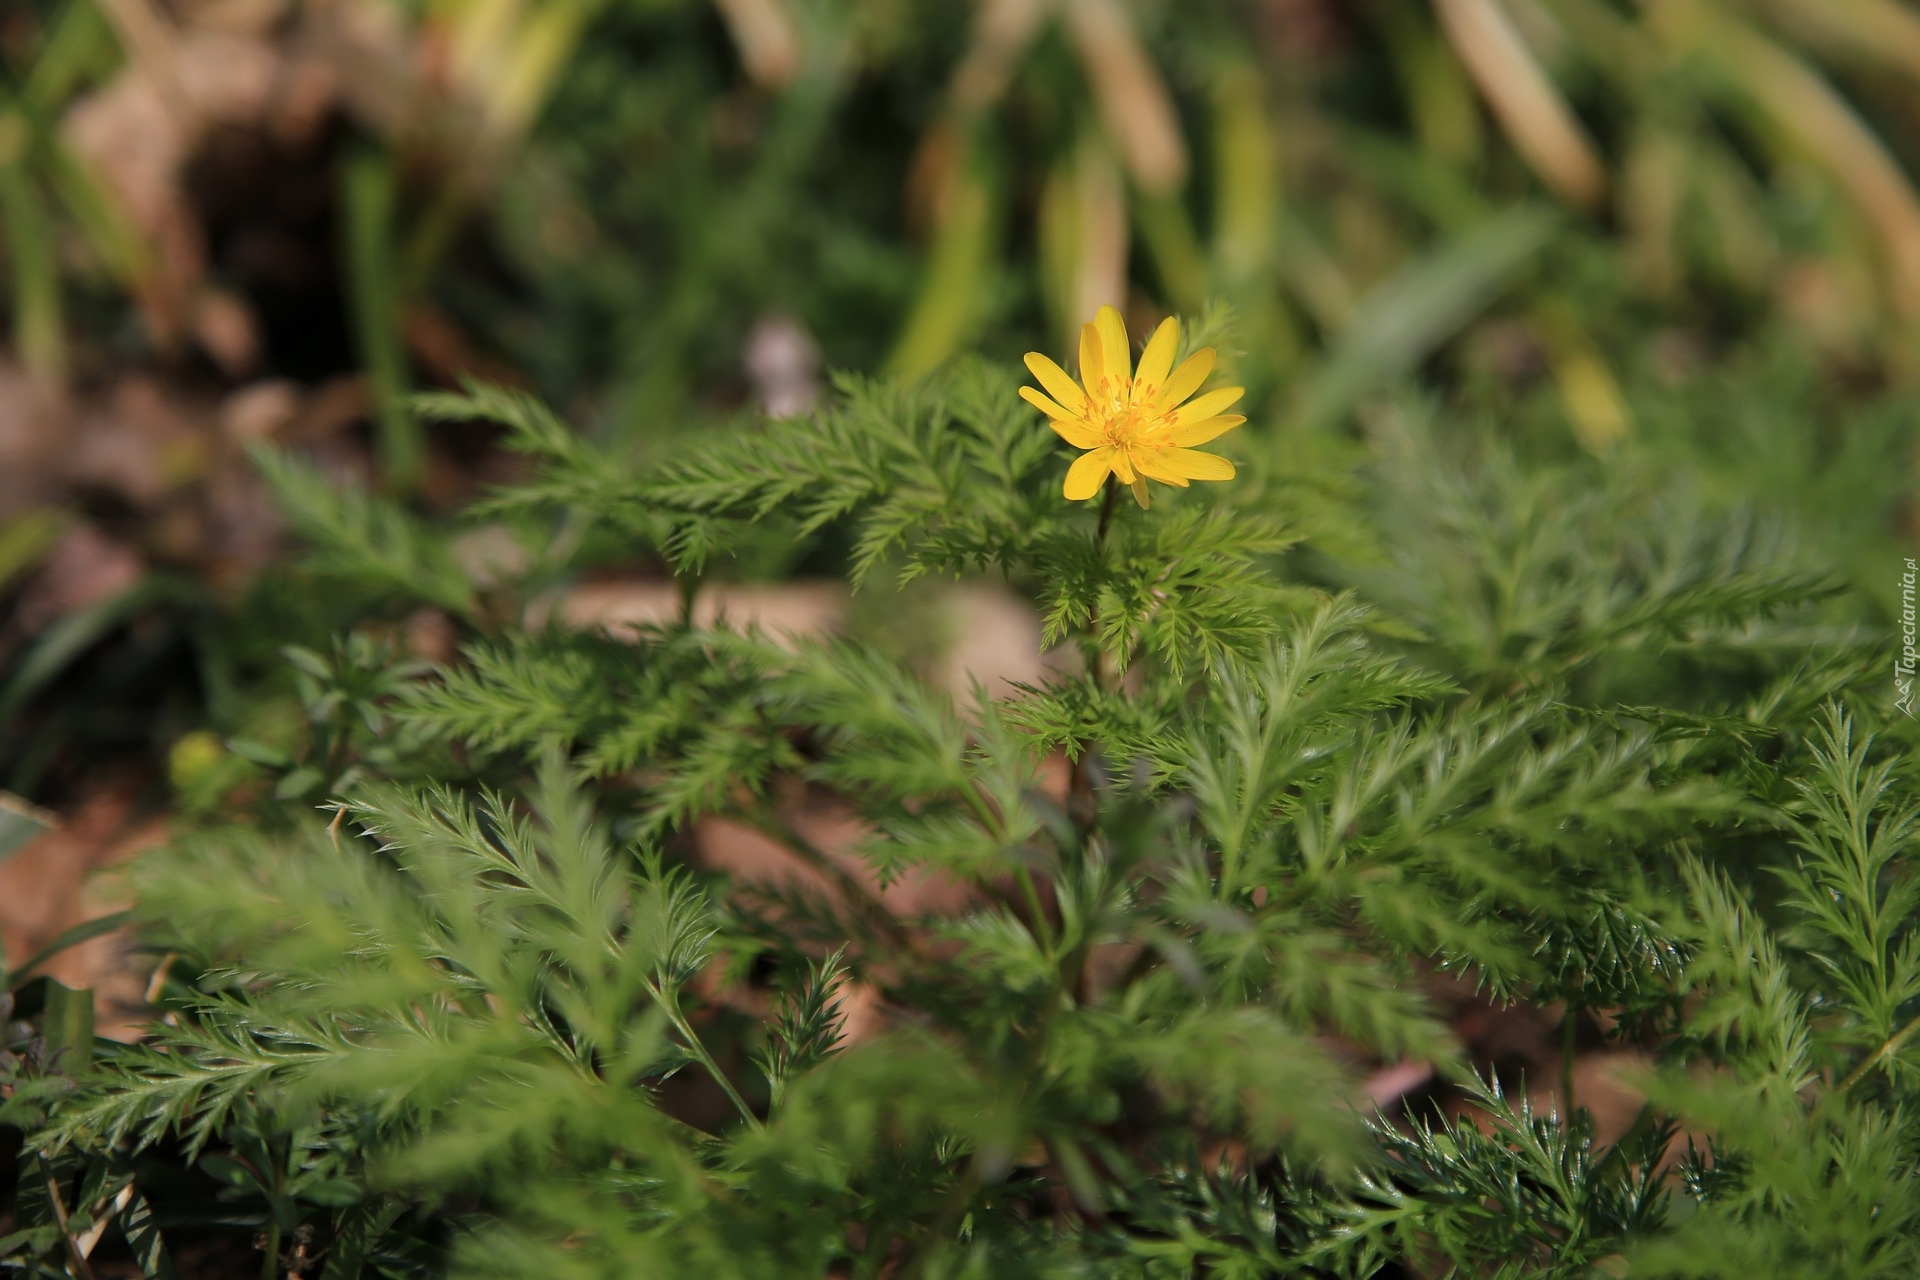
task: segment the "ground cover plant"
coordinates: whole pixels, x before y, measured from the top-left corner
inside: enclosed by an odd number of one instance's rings
[[[102,1222],[150,1276],[167,1270],[167,1203],[192,1168],[260,1251],[262,1274],[717,1275],[1889,1275],[1913,1268],[1911,1046],[1920,971],[1911,939],[1911,734],[1884,696],[1884,634],[1860,629],[1785,528],[1705,500],[1656,470],[1595,464],[1521,470],[1504,443],[1439,431],[1417,401],[1380,410],[1377,464],[1357,474],[1250,460],[1238,479],[1122,500],[1121,475],[1090,488],[1067,461],[1093,428],[1053,401],[1059,434],[1020,397],[1016,370],[967,362],[921,383],[851,380],[812,418],[760,424],[640,466],[595,451],[528,396],[483,388],[421,401],[425,415],[499,421],[534,469],[485,508],[538,543],[586,523],[654,548],[683,583],[683,616],[623,639],[511,621],[549,563],[483,588],[449,568],[443,531],[263,454],[317,553],[312,572],[471,611],[474,637],[449,667],[398,667],[370,641],[291,655],[313,730],[284,753],[236,743],[246,766],[313,813],[243,789],[134,872],[146,935],[174,957],[151,1037],[88,1057],[52,1020],[15,1053],[9,1117],[27,1131],[10,1257],[58,1275]],[[1072,666],[1005,697],[942,688],[871,645],[693,623],[699,590],[731,549],[770,527],[787,539],[838,533],[850,579],[875,592],[930,574],[996,572],[1031,596]],[[1479,1074],[1421,987],[1437,971],[1564,1012],[1642,1050],[1640,1118],[1603,1143],[1573,1097],[1536,1110],[1520,1081]],[[701,863],[698,829],[718,818],[761,832],[811,877],[732,882]],[[1300,561],[1268,485],[1338,494],[1364,547]],[[1448,1113],[1369,1100],[1372,1070],[1423,1063],[1474,1101]],[[1087,329],[1086,386],[1127,403],[1133,353],[1113,316]],[[805,837],[795,814],[821,804],[848,814],[859,835],[837,853]],[[901,913],[883,887],[931,873],[954,890],[940,908]],[[1207,416],[1230,397],[1193,387]]]
[[[286,0],[20,0],[0,15],[0,788],[0,888],[0,1272],[40,1276],[1379,1276],[1912,1276],[1920,991],[1913,876],[1913,317],[1920,304],[1920,202],[1909,179],[1920,27],[1894,0],[1234,0]],[[1017,678],[970,658],[969,610],[1015,637]],[[769,599],[832,601],[797,628],[753,621]],[[82,892],[78,866],[125,860]]]

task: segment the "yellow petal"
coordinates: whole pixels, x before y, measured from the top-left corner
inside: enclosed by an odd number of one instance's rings
[[[1174,429],[1214,417],[1240,400],[1244,394],[1244,388],[1230,387],[1209,392],[1189,402],[1174,412],[1169,426]]]
[[[1132,461],[1126,449],[1120,448],[1115,450],[1111,465],[1114,472],[1123,483],[1131,485],[1136,482],[1137,477],[1132,465]]]
[[[1083,415],[1068,410],[1044,394],[1031,387],[1022,386],[1018,389],[1021,397],[1034,407],[1038,409],[1052,419],[1063,419],[1078,418]]]
[[[1137,405],[1152,397],[1166,380],[1171,369],[1178,338],[1178,322],[1172,317],[1167,317],[1158,327],[1143,352],[1134,381],[1132,400]]]
[[[1246,419],[1241,415],[1221,415],[1175,426],[1164,435],[1156,438],[1165,440],[1174,445],[1187,446],[1205,443],[1244,423]]]
[[[1167,449],[1161,454],[1165,465],[1192,479],[1215,481],[1231,480],[1237,472],[1234,464],[1226,458],[1196,450],[1184,448]]]
[[[1080,379],[1090,394],[1096,393],[1105,372],[1101,337],[1094,323],[1083,324],[1079,349]]]
[[[1087,408],[1087,398],[1081,387],[1055,362],[1043,354],[1030,351],[1025,357],[1025,364],[1055,401],[1073,411],[1076,416],[1084,415]]]
[[[1112,447],[1102,447],[1083,455],[1074,462],[1067,473],[1063,489],[1064,496],[1069,500],[1078,501],[1093,497],[1099,490],[1110,470],[1115,451]]]
[[[1188,487],[1190,481],[1176,470],[1168,466],[1163,455],[1164,451],[1156,450],[1140,450],[1132,455],[1133,464],[1140,474],[1150,479],[1180,487]]]
[[[1099,308],[1094,322],[1099,335],[1105,375],[1113,381],[1113,394],[1123,394],[1128,390],[1131,371],[1131,351],[1124,323],[1117,309],[1109,304]]]
[[[1091,449],[1102,446],[1105,439],[1104,435],[1093,428],[1083,420],[1072,418],[1065,419],[1050,419],[1049,424],[1058,435],[1076,448]]]
[[[1150,496],[1147,485],[1144,479],[1136,478],[1131,484],[1132,492],[1138,506],[1144,510],[1150,508]]]
[[[1213,369],[1216,358],[1213,348],[1205,348],[1188,357],[1172,374],[1153,401],[1154,413],[1163,413],[1178,405],[1198,390]]]

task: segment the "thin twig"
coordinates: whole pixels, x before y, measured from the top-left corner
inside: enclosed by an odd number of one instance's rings
[[[112,1201],[106,1210],[86,1233],[79,1238],[78,1247],[83,1258],[90,1258],[91,1254],[115,1217],[130,1204],[135,1193],[134,1183],[130,1178]]]
[[[41,1165],[54,1216],[68,1254],[75,1280],[97,1280],[85,1253],[81,1251],[79,1244],[70,1231],[68,1214],[59,1187],[58,1180],[43,1158]]]
[[[163,957],[151,974],[143,995],[143,1003],[150,1005],[155,1003],[164,990],[172,967],[178,958],[178,953],[170,950]]]

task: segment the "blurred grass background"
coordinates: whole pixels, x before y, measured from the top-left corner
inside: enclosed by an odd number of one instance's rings
[[[1716,499],[1786,508],[1883,604],[1891,602],[1893,548],[1916,541],[1914,389],[1920,370],[1920,12],[1899,0],[10,0],[0,18],[0,269],[6,288],[0,387],[0,589],[8,593],[0,785],[54,802],[78,757],[155,753],[218,706],[247,657],[326,632],[348,606],[272,584],[282,542],[244,450],[262,438],[299,442],[336,478],[363,480],[425,513],[452,511],[508,466],[470,426],[426,430],[403,410],[409,392],[473,377],[530,387],[610,446],[642,452],[750,411],[802,411],[834,369],[919,375],[962,351],[1057,350],[1100,302],[1120,301],[1137,332],[1165,313],[1206,314],[1251,396],[1243,454],[1314,537],[1338,545],[1344,531],[1317,524],[1304,459],[1364,455],[1365,406],[1408,382],[1535,458],[1591,453],[1615,466],[1687,470]]]

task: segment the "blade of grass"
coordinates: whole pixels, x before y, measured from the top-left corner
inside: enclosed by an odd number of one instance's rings
[[[0,722],[8,719],[82,654],[118,626],[151,605],[188,598],[198,593],[198,588],[180,579],[154,575],[118,594],[64,616],[47,628],[13,668],[12,677],[0,695]]]
[[[1920,14],[1894,0],[1765,0],[1763,7],[1783,30],[1805,35],[1837,52],[1895,67],[1912,76],[1920,76]]]
[[[1046,0],[984,0],[977,8],[971,40],[949,83],[949,101],[963,117],[969,117],[990,108],[1002,98],[1017,65],[1034,40],[1050,7]]]
[[[113,931],[129,923],[132,918],[132,912],[123,910],[73,926],[63,932],[6,976],[4,987],[8,990],[16,989],[34,976],[38,968],[65,950]]]
[[[92,1059],[95,1022],[93,993],[90,988],[70,988],[52,978],[47,978],[41,1026],[50,1070],[77,1076]]]
[[[742,64],[755,84],[771,89],[781,88],[792,79],[800,59],[800,42],[792,15],[782,0],[714,0],[739,52]]]
[[[1070,350],[1082,324],[1105,303],[1122,301],[1125,295],[1128,230],[1123,180],[1104,139],[1091,129],[1073,153],[1062,158],[1048,182],[1041,202],[1039,235],[1045,285],[1063,347]]]
[[[1065,9],[1066,23],[1090,82],[1102,117],[1135,185],[1149,196],[1164,196],[1178,189],[1186,180],[1189,160],[1175,109],[1163,79],[1143,48],[1129,12],[1115,0],[1068,0]]]
[[[940,196],[935,229],[919,297],[902,327],[901,335],[886,364],[889,372],[910,378],[931,371],[961,348],[983,318],[988,294],[994,280],[995,192],[977,148],[964,142],[965,153],[953,166]]]
[[[1908,316],[1920,315],[1920,197],[1881,140],[1833,85],[1788,49],[1726,16],[1686,26],[1703,51],[1712,51],[1731,68],[1742,91],[1768,115],[1776,128],[1831,174],[1870,223],[1883,243],[1892,271],[1891,292],[1896,305]]]
[[[59,823],[54,815],[40,809],[9,793],[0,792],[0,861],[5,859],[43,833],[56,827]]]
[[[73,0],[61,7],[25,78],[21,92],[22,101],[37,111],[56,111],[64,105],[71,94],[87,83],[104,78],[119,61],[119,47],[112,30],[98,7],[83,0]]]
[[[1586,132],[1497,0],[1435,0],[1443,29],[1498,121],[1525,161],[1552,191],[1574,205],[1592,208],[1604,198],[1607,180],[1595,149]]]
[[[56,382],[64,376],[66,361],[63,312],[53,230],[42,194],[27,168],[32,138],[26,118],[17,111],[0,110],[0,219],[4,221],[9,271],[12,282],[12,323],[14,342],[24,366],[34,376]]]
[[[182,127],[190,124],[194,115],[193,107],[181,79],[175,29],[170,19],[149,0],[95,0],[138,74],[147,81],[163,107]]]
[[[146,1280],[176,1280],[176,1273],[167,1247],[158,1227],[155,1213],[150,1203],[137,1191],[120,1217],[120,1225],[123,1236]]]
[[[1254,63],[1237,60],[1218,72],[1213,85],[1214,215],[1213,256],[1226,280],[1236,283],[1258,275],[1273,262],[1281,193],[1276,139],[1269,118],[1263,79]]]
[[[153,287],[155,273],[152,253],[115,197],[88,165],[55,134],[47,133],[42,140],[47,162],[47,177],[102,268],[130,294],[139,295]]]
[[[400,325],[400,304],[393,241],[395,180],[390,159],[378,151],[362,150],[347,158],[344,180],[346,243],[356,339],[372,392],[385,483],[392,492],[406,494],[419,484],[424,452],[420,429],[407,409],[408,377]]]
[[[1280,263],[1282,277],[1292,295],[1325,333],[1342,330],[1351,317],[1356,303],[1356,290],[1345,272],[1308,221],[1293,210],[1283,212]]]
[[[17,578],[35,565],[67,529],[72,517],[65,511],[55,508],[41,508],[21,515],[0,529],[0,591],[9,588]]]
[[[1555,298],[1541,304],[1536,327],[1544,339],[1550,365],[1563,404],[1580,445],[1596,456],[1607,457],[1632,430],[1632,415],[1616,379],[1604,356],[1581,324],[1576,305],[1569,300]]]
[[[1453,165],[1470,165],[1478,159],[1484,144],[1482,119],[1472,85],[1443,37],[1413,4],[1397,4],[1385,11],[1389,17],[1378,26],[1407,98],[1414,133],[1423,149]]]
[[[563,73],[583,31],[601,7],[603,0],[550,0],[520,24],[513,50],[507,58],[498,83],[492,86],[486,100],[490,125],[496,143],[520,137],[538,116],[557,78]],[[778,72],[780,85],[789,81],[798,62],[797,47],[788,50]],[[763,4],[777,8],[773,0],[762,0]]]
[[[1412,261],[1362,299],[1321,369],[1303,389],[1292,417],[1298,425],[1313,427],[1326,425],[1346,413],[1365,392],[1406,374],[1483,309],[1550,240],[1561,221],[1548,209],[1520,206]]]
[[[1177,192],[1164,195],[1143,194],[1136,204],[1136,217],[1166,297],[1176,310],[1186,314],[1195,314],[1204,306],[1208,281],[1207,264],[1186,207]]]

